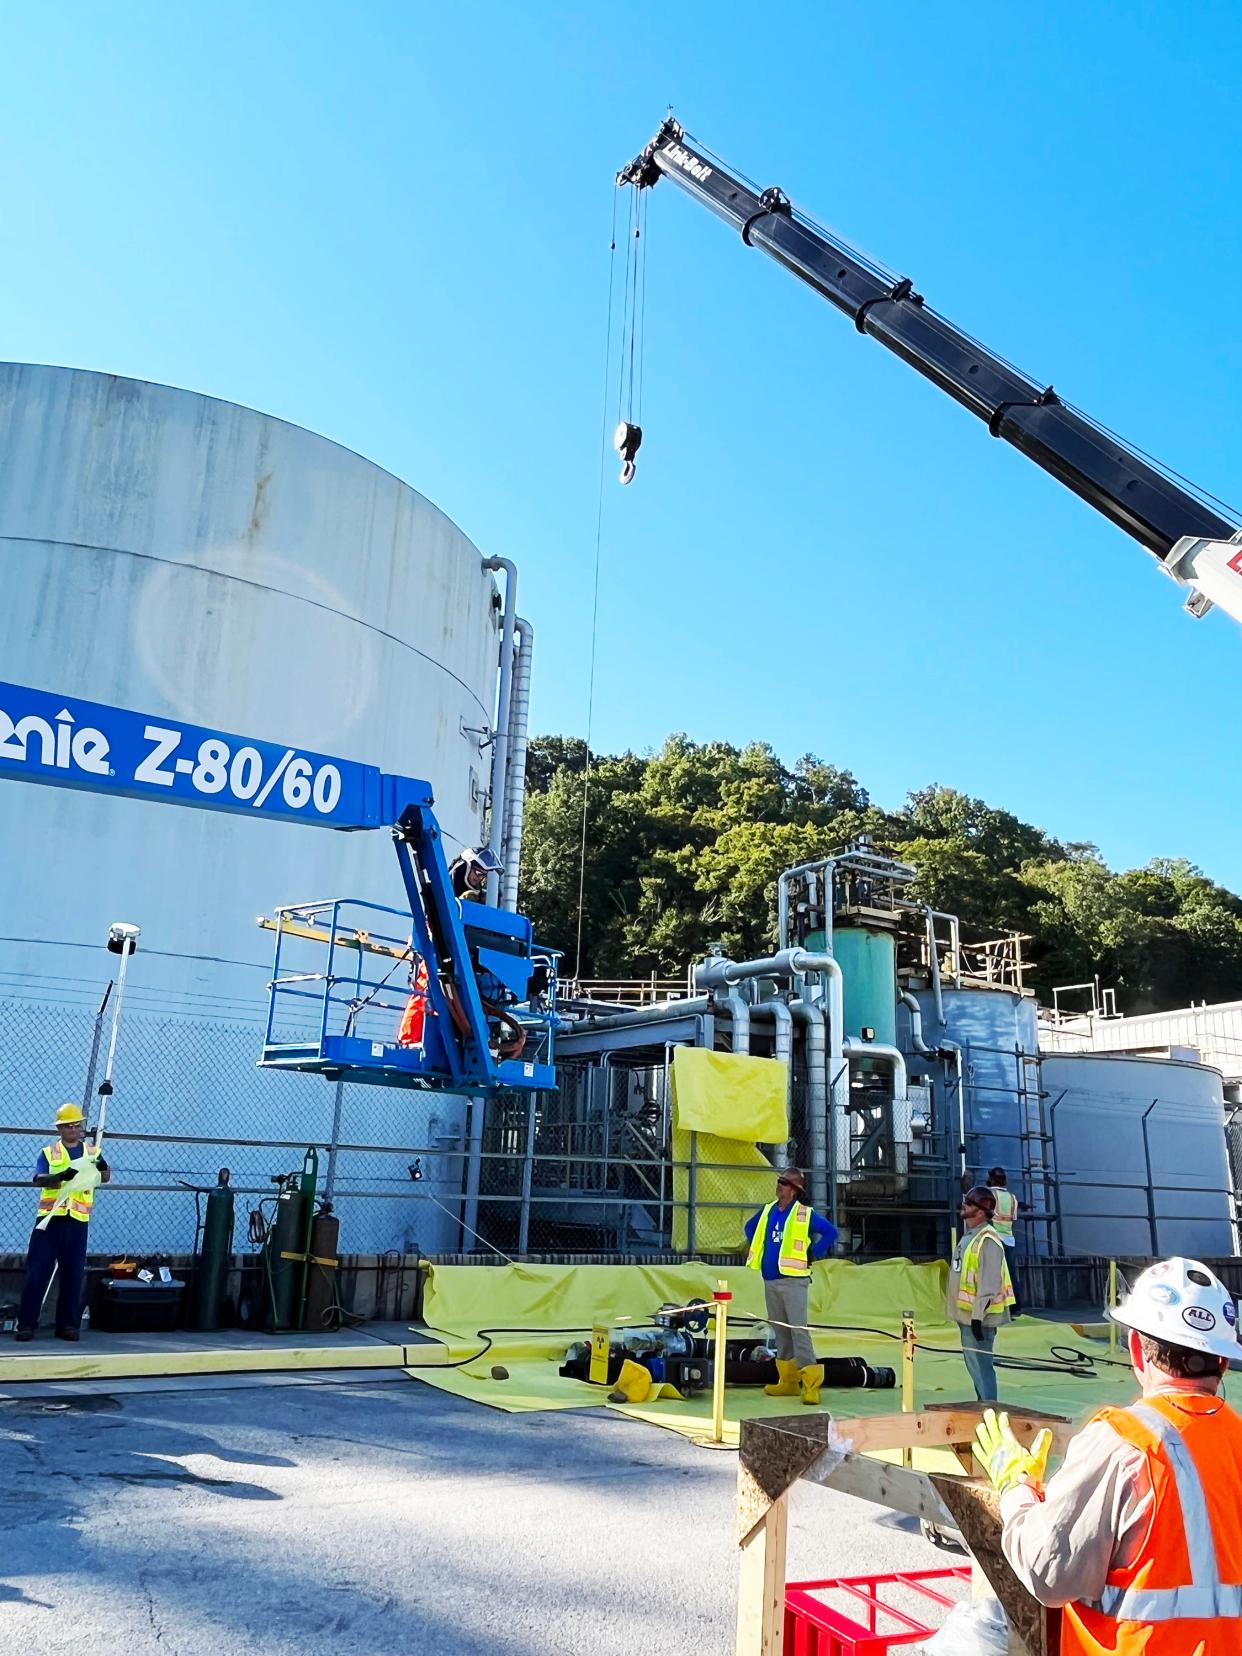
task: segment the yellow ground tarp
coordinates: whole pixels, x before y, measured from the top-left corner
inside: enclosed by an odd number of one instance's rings
[[[432,1266],[424,1304],[426,1319],[456,1359],[479,1349],[479,1329],[500,1329],[490,1350],[459,1368],[436,1370],[439,1353],[428,1353],[428,1367],[410,1366],[409,1374],[465,1398],[513,1412],[602,1406],[605,1389],[557,1375],[566,1347],[601,1319],[623,1332],[626,1321],[641,1327],[659,1304],[709,1297],[718,1276],[726,1275],[732,1288],[731,1327],[740,1333],[747,1315],[763,1318],[762,1282],[756,1273],[697,1264],[675,1266]],[[843,1325],[858,1332],[814,1332],[819,1356],[861,1356],[872,1365],[900,1369],[899,1323],[902,1310],[913,1309],[920,1346],[916,1366],[917,1405],[970,1400],[971,1388],[960,1355],[958,1330],[943,1320],[944,1265],[917,1265],[898,1259],[858,1267],[839,1260],[818,1264],[813,1275],[810,1322]],[[1137,1387],[1126,1368],[1101,1368],[1088,1380],[1060,1373],[1000,1369],[1001,1401],[1082,1419],[1105,1404],[1133,1401]],[[1080,1336],[1070,1326],[1027,1317],[1001,1331],[997,1349],[1002,1355],[1047,1362],[1055,1344],[1074,1346],[1106,1359],[1107,1343]],[[711,1396],[705,1392],[687,1400],[612,1406],[622,1413],[696,1437],[708,1432]],[[726,1438],[736,1444],[739,1420],[796,1413],[795,1399],[767,1399],[758,1387],[729,1387],[726,1396]],[[899,1411],[900,1390],[823,1389],[821,1406],[839,1418]],[[492,1367],[503,1367],[507,1378],[492,1378]],[[757,1343],[766,1331],[755,1326]]]
[[[745,1251],[744,1220],[774,1198],[773,1170],[769,1161],[755,1145],[699,1131],[693,1145],[695,1164],[695,1220],[693,1244],[695,1251],[717,1253]],[[689,1250],[689,1213],[691,1133],[675,1126],[672,1133],[673,1181],[672,1248],[676,1251]],[[716,1203],[737,1204],[718,1207]]]
[[[672,1069],[673,1124],[688,1133],[697,1132],[749,1143],[782,1143],[788,1139],[788,1066],[782,1061],[682,1046],[674,1051]]]

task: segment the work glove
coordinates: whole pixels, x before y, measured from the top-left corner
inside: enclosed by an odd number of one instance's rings
[[[96,1187],[100,1182],[100,1176],[94,1156],[84,1155],[72,1168],[66,1182],[76,1189],[87,1190]]]
[[[984,1411],[983,1419],[977,1428],[973,1453],[997,1491],[1003,1493],[1023,1482],[1029,1482],[1041,1493],[1052,1439],[1050,1431],[1043,1429],[1038,1434],[1029,1450],[1023,1447],[1011,1430],[1007,1413],[1002,1412],[999,1416],[990,1408]]]
[[[984,1335],[983,1332],[983,1322],[979,1319],[972,1319],[970,1323],[971,1332],[976,1342],[982,1343]]]

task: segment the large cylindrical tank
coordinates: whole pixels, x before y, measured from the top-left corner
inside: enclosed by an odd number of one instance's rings
[[[447,851],[480,838],[488,760],[477,744],[495,708],[498,593],[478,551],[441,511],[396,477],[335,443],[261,413],[181,390],[80,370],[0,364],[0,679],[336,755],[432,781]],[[9,782],[0,784],[0,831],[6,870],[0,988],[6,1053],[21,1082],[8,1107],[42,1128],[57,1102],[82,1095],[94,1008],[113,961],[102,949],[110,921],[139,922],[143,937],[130,973],[110,1129],[325,1142],[333,1109],[330,1083],[254,1072],[272,950],[254,917],[282,903],[345,895],[401,905],[404,900],[389,835],[340,833]],[[289,1154],[260,1156],[116,1143],[115,1180],[210,1182],[221,1159],[229,1160],[238,1187],[264,1185]],[[351,1087],[344,1128],[350,1142],[424,1143],[431,1108],[440,1134],[457,1130],[455,1101],[386,1096],[380,1109]],[[177,1236],[156,1229],[149,1194],[140,1214],[119,1190],[99,1205],[93,1247],[190,1246],[193,1198],[176,1208]],[[393,1160],[394,1201],[341,1202],[344,1246],[354,1252],[412,1240],[404,1166]],[[40,1141],[6,1140],[1,1177],[28,1174]],[[0,1203],[0,1250],[23,1245],[30,1215]],[[418,1245],[441,1246],[431,1214],[419,1217]]]
[[[1024,1161],[1023,1147],[1038,1132],[1037,1103],[1038,1082],[1034,1066],[1039,1047],[1036,1002],[1006,989],[955,988],[945,985],[942,996],[944,1026],[939,1025],[933,994],[928,991],[918,993],[925,1039],[933,1048],[948,1039],[962,1048],[967,1171],[984,1177],[992,1165],[1004,1166],[1021,1200],[1024,1194],[1014,1180]]]
[[[1217,1257],[1235,1252],[1220,1072],[1197,1063],[1095,1054],[1045,1055],[1042,1065],[1046,1112],[1053,1135],[1060,1197],[1062,1244],[1066,1254]]]

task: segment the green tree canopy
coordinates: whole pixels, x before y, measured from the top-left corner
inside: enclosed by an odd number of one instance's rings
[[[674,733],[654,755],[591,756],[581,740],[546,735],[530,741],[527,762],[528,798],[521,873],[523,902],[544,941],[565,949],[567,970],[589,977],[675,975],[717,942],[737,958],[763,953],[775,943],[776,878],[784,868],[827,855],[861,831],[920,871],[912,895],[961,919],[968,936],[1031,933],[1032,981],[1047,997],[1053,985],[1093,978],[1115,986],[1125,1010],[1159,1008],[1242,996],[1242,902],[1182,859],[1158,858],[1142,869],[1113,873],[1090,843],[1063,843],[1007,812],[937,784],[914,790],[896,813],[879,810],[853,775],[807,753],[788,769],[768,744],[698,743]],[[586,859],[582,862],[584,785],[586,790]],[[582,949],[577,960],[580,878]]]

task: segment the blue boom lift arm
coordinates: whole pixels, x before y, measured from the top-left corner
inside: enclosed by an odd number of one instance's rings
[[[351,761],[0,682],[0,778],[348,831],[391,830],[408,902],[408,913],[340,899],[276,912],[276,945],[267,1034],[260,1063],[358,1081],[472,1093],[508,1088],[539,1090],[554,1087],[555,953],[536,949],[529,920],[483,903],[461,903],[453,892],[429,783]],[[382,1024],[387,1007],[362,971],[373,931],[342,928],[341,913],[350,907],[407,921],[387,955],[425,962],[427,1011],[424,1038],[418,1046],[401,1046]],[[319,1033],[314,1039],[281,1040],[274,1022],[281,995],[317,1001]],[[326,943],[328,961],[323,972],[282,973],[282,954],[294,940]],[[327,931],[292,924],[295,916],[332,917]],[[353,951],[357,970],[337,973],[337,957],[342,945]],[[358,1030],[368,1016],[373,1028],[366,1038]],[[333,1027],[340,1010],[344,1028]]]
[[[669,117],[643,151],[617,174],[618,183],[644,189],[665,177],[736,229],[746,245],[762,250],[850,318],[858,332],[872,336],[986,423],[991,435],[1007,441],[1145,547],[1171,577],[1191,590],[1185,608],[1198,618],[1216,603],[1236,620],[1242,620],[1242,532],[1219,506],[1063,402],[1052,388],[1028,377],[932,310],[907,278],[894,277],[801,214],[780,188],[757,189],[734,175]]]

